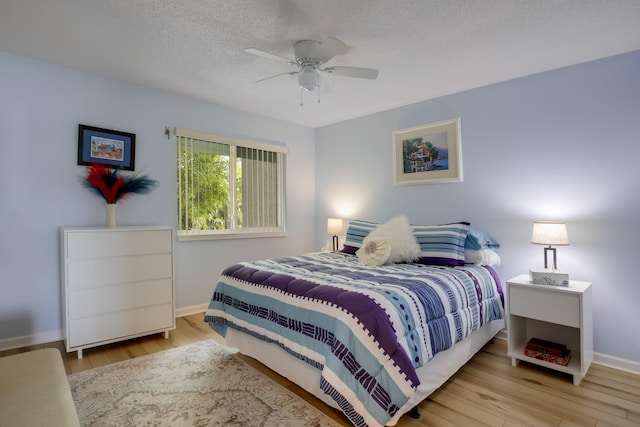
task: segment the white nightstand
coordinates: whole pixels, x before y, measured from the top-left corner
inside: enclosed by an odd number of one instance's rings
[[[512,360],[512,365],[516,366],[521,360],[573,375],[573,384],[578,386],[586,373],[593,359],[593,331],[591,283],[571,280],[568,287],[537,285],[530,282],[528,275],[521,275],[507,281],[507,302],[508,354]],[[566,345],[571,351],[571,358],[569,364],[565,366],[526,356],[523,351],[527,343],[533,337]]]

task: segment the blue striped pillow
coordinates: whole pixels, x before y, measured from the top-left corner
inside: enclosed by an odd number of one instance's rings
[[[350,220],[346,233],[345,241],[343,247],[342,252],[354,255],[358,249],[362,246],[363,241],[368,235],[372,231],[380,225],[376,223],[358,220]]]
[[[446,224],[431,226],[412,226],[413,232],[420,247],[420,258],[418,262],[425,264],[452,266],[465,265],[464,244],[471,224],[467,222],[458,222],[456,223]]]

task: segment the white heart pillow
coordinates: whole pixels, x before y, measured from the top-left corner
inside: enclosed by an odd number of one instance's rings
[[[389,263],[397,263],[412,262],[418,259],[420,254],[420,248],[414,236],[412,229],[408,220],[405,215],[400,215],[381,225],[374,229],[363,241],[362,248],[355,252],[359,259],[359,263],[363,265],[381,265]],[[389,255],[388,258],[384,255],[387,250],[386,246],[388,246]],[[363,250],[367,245],[371,247],[367,250]]]
[[[365,266],[378,266],[383,265],[388,262],[391,252],[391,247],[386,239],[380,238],[373,238],[371,239],[365,239],[361,248],[356,251],[356,255],[359,260],[359,264]]]

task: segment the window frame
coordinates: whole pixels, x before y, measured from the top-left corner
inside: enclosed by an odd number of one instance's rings
[[[286,155],[289,151],[286,146],[226,136],[181,128],[176,128],[176,162],[180,155],[184,154],[184,150],[181,150],[180,138],[188,138],[202,141],[228,145],[231,152],[235,152],[237,147],[241,147],[278,153],[282,154],[282,164],[278,171],[277,203],[280,226],[261,231],[254,228],[249,231],[239,231],[243,229],[203,230],[180,230],[180,205],[177,206],[178,216],[176,220],[177,237],[179,241],[260,238],[283,237],[288,235],[286,227]],[[230,191],[235,191],[235,177],[230,177]],[[176,181],[177,195],[179,199],[181,195],[180,182]],[[179,177],[178,163],[176,163],[176,177]]]

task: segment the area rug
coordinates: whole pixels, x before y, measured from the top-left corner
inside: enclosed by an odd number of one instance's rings
[[[240,359],[229,350],[211,340],[209,340],[69,375],[69,382],[82,426],[202,426],[265,427],[314,427],[339,425],[308,403]]]

